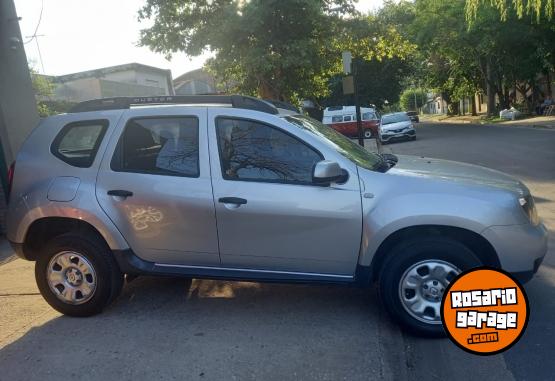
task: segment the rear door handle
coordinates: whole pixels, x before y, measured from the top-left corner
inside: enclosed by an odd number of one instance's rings
[[[133,196],[133,192],[125,190],[110,190],[106,193],[111,196],[116,196],[125,198]]]
[[[230,204],[242,205],[247,204],[247,200],[242,198],[234,197],[222,197],[217,200],[221,203]]]

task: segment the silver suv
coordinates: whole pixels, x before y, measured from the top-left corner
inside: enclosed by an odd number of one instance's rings
[[[98,314],[119,295],[126,274],[131,277],[143,274],[254,281],[309,282],[367,285],[377,283],[385,307],[403,327],[422,334],[441,335],[440,300],[445,287],[459,272],[482,265],[505,269],[525,281],[536,272],[547,250],[546,228],[539,222],[530,192],[521,182],[498,171],[472,165],[420,157],[381,155],[366,151],[332,129],[297,112],[254,98],[239,96],[194,96],[190,97],[116,98],[79,103],[71,113],[45,118],[26,141],[18,155],[14,169],[8,215],[8,237],[19,256],[36,262],[36,283],[47,302],[57,310],[72,317]]]

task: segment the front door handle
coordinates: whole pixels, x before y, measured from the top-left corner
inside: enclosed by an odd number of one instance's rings
[[[133,196],[133,192],[125,190],[110,190],[106,193],[110,196],[116,196],[125,198]]]
[[[230,204],[242,205],[247,204],[247,200],[242,198],[234,197],[222,197],[217,200],[221,203]]]

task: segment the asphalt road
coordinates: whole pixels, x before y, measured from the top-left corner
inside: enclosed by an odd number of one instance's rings
[[[54,380],[73,378],[84,380],[176,379],[181,380],[245,380],[250,379],[281,380],[296,379],[343,380],[394,379],[465,380],[475,378],[493,380],[548,380],[554,378],[555,336],[555,177],[555,131],[526,128],[441,125],[417,126],[418,141],[387,145],[387,149],[400,154],[413,154],[464,161],[489,166],[512,174],[524,180],[536,196],[540,213],[551,231],[551,249],[538,275],[526,287],[531,305],[531,318],[526,335],[505,354],[487,357],[475,356],[465,353],[446,339],[423,339],[405,335],[387,317],[377,300],[376,291],[333,286],[314,286],[221,282],[217,281],[140,278],[128,284],[115,304],[100,316],[82,319],[64,317],[51,310],[38,294],[34,282],[32,264],[19,260],[0,262],[0,380]]]

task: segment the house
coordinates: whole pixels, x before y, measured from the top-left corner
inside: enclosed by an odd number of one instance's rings
[[[216,92],[216,81],[214,77],[203,69],[195,69],[197,70],[190,71],[176,78],[173,82],[176,95],[193,95],[212,94]]]
[[[220,80],[202,68],[187,72],[174,79],[173,84],[175,91],[175,95],[201,95],[205,94],[228,93],[232,92],[236,84],[232,81],[228,81]]]
[[[137,63],[125,64],[58,76],[46,76],[54,86],[53,95],[48,99],[75,103],[87,100],[99,98],[123,96],[174,95],[171,71]]]

